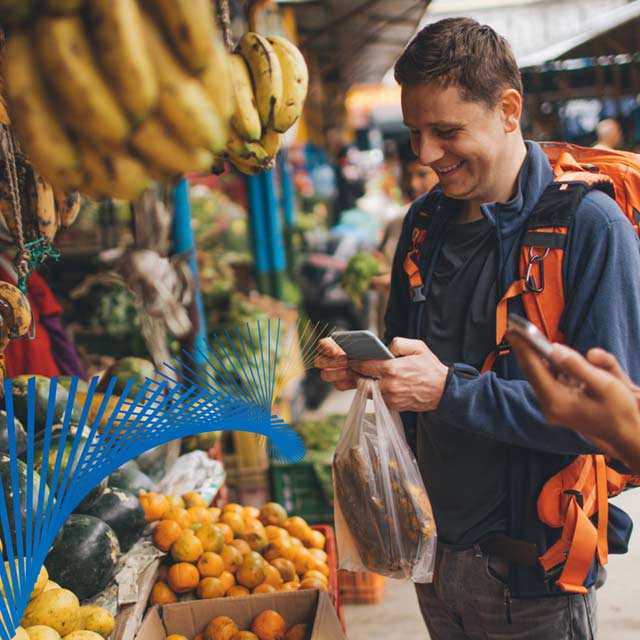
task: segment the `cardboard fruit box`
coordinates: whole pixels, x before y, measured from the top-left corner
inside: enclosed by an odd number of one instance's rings
[[[277,610],[287,623],[287,628],[300,623],[308,623],[311,628],[310,640],[347,640],[331,600],[326,592],[314,590],[303,591],[256,595],[242,597],[196,600],[153,607],[148,611],[138,632],[135,640],[162,640],[169,634],[182,634],[191,639],[203,630],[212,618],[222,615],[232,618],[241,630],[250,630],[251,622],[258,613],[268,609]]]

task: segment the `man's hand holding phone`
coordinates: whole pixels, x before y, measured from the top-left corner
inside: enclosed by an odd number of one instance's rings
[[[349,368],[347,355],[344,351],[330,336],[319,341],[317,350],[317,354],[314,360],[314,366],[321,370],[321,380],[332,383],[337,390],[344,391],[356,388],[358,376]]]

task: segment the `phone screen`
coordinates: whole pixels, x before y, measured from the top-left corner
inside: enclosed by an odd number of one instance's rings
[[[535,349],[539,354],[545,358],[549,358],[553,350],[553,344],[539,331],[537,327],[524,318],[512,313],[508,317],[508,330],[515,333],[519,336]]]
[[[370,331],[364,330],[358,331],[337,331],[332,333],[331,337],[343,350],[349,359],[354,360],[376,360],[393,359],[394,356],[377,336]]]

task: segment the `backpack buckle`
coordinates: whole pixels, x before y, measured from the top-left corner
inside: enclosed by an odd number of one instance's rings
[[[494,350],[497,357],[505,356],[511,353],[512,348],[505,337],[503,337],[502,341],[496,346]]]
[[[534,251],[535,247],[531,246],[529,250],[529,260],[525,275],[525,285],[528,291],[535,293],[541,293],[544,289],[544,261],[550,252],[550,248],[546,248],[543,254],[539,255],[535,254]],[[533,268],[536,263],[539,263],[540,281],[540,285],[537,284],[533,273]]]
[[[427,299],[424,295],[422,289],[424,288],[421,286],[417,286],[412,288],[412,293],[411,298],[413,303],[419,302],[423,302]]]

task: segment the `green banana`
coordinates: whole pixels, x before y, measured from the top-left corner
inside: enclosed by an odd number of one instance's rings
[[[35,41],[39,59],[46,76],[61,104],[61,112],[66,118],[68,125],[82,135],[89,136],[101,142],[118,144],[125,140],[129,132],[129,125],[125,116],[97,65],[88,40],[82,19],[78,14],[60,17],[40,17],[35,24]]]
[[[275,114],[280,107],[283,90],[282,72],[278,58],[273,48],[267,39],[256,33],[248,32],[243,35],[238,44],[237,51],[245,60],[249,68],[255,92],[256,103],[262,126],[265,127],[272,123]]]
[[[10,34],[5,44],[4,67],[5,93],[12,118],[13,126],[23,149],[31,161],[38,169],[54,186],[61,189],[76,188],[80,184],[82,177],[78,152],[62,124],[45,88],[40,72],[40,68],[30,36],[26,33],[17,31]]]
[[[272,36],[267,39],[272,46],[279,60],[283,79],[283,89],[282,100],[274,116],[273,127],[275,131],[282,133],[289,129],[295,122],[302,112],[308,89],[308,69],[303,55],[295,45],[283,37],[277,36]]]
[[[158,83],[151,59],[152,54],[145,45],[139,8],[136,0],[89,0],[87,11],[91,36],[100,62],[111,85],[120,102],[135,122],[143,121],[158,102]]]

